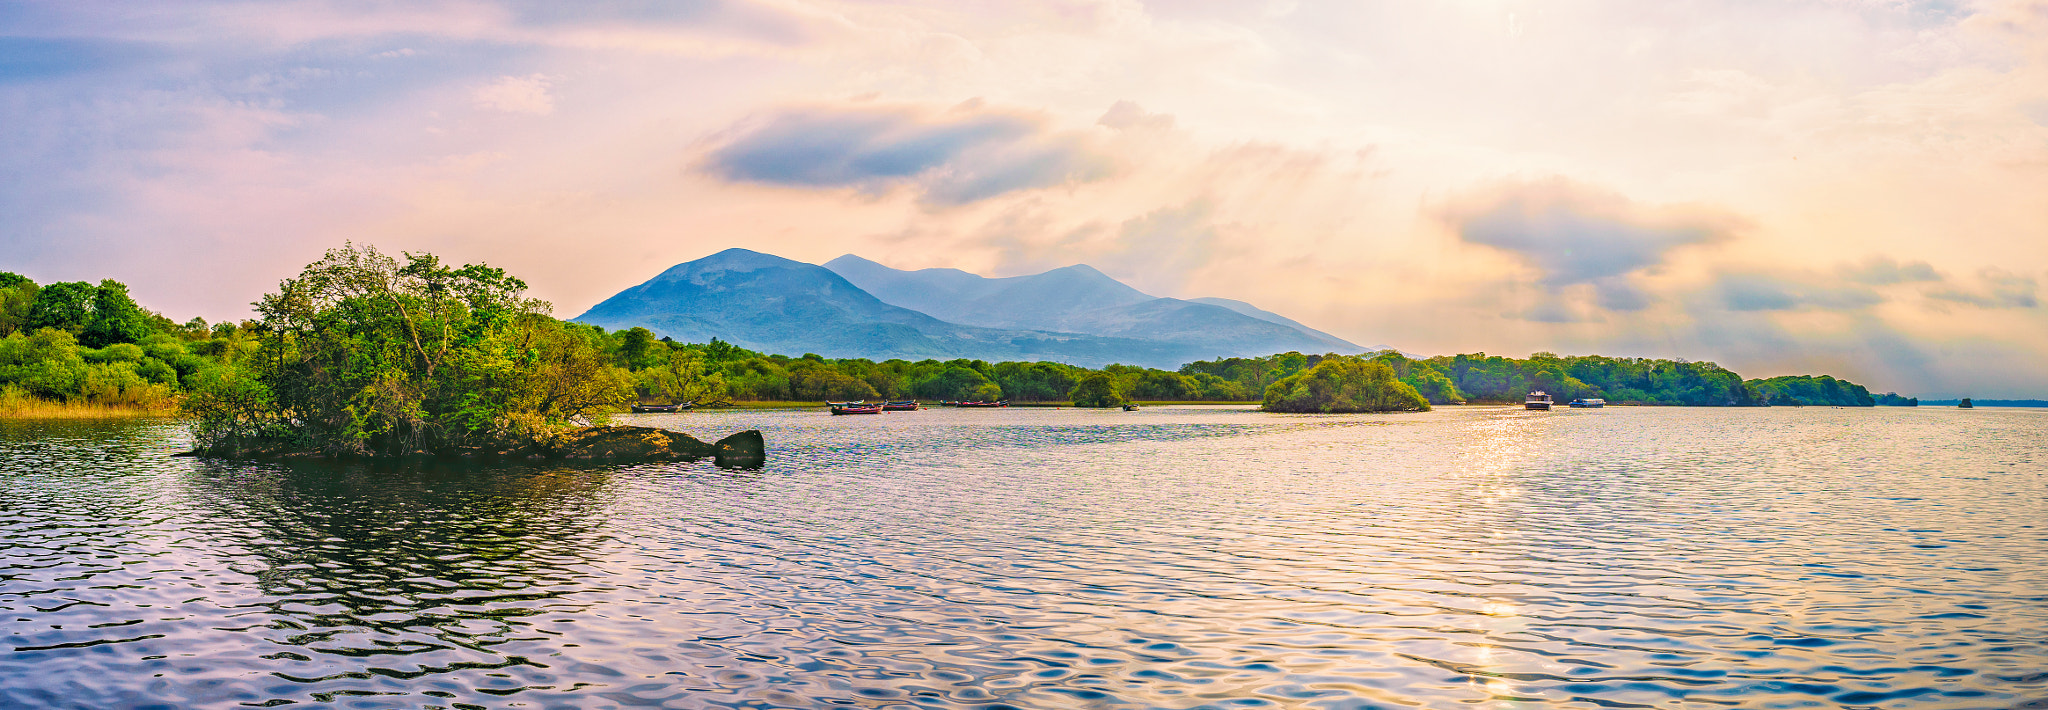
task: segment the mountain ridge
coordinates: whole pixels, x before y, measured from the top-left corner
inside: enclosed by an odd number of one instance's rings
[[[671,267],[598,303],[573,320],[612,329],[643,327],[665,337],[696,343],[718,338],[749,349],[792,356],[810,353],[836,358],[911,359],[1051,360],[1092,367],[1116,363],[1173,369],[1196,360],[1287,352],[1362,352],[1363,348],[1238,301],[1227,302],[1270,317],[1265,319],[1221,304],[1150,296],[1081,263],[1028,276],[988,278],[955,269],[897,270],[850,254],[819,266],[740,248],[733,248]]]
[[[571,320],[613,329],[644,327],[660,335],[695,343],[717,338],[751,349],[790,355],[813,353],[831,357],[1037,360],[1050,359],[1093,367],[1114,363],[1174,366],[1197,358],[1197,352],[1170,343],[1013,329],[981,328],[946,322],[920,312],[887,304],[823,267],[736,248],[669,268],[646,282],[627,288]]]
[[[1268,354],[1285,351],[1360,353],[1367,348],[1239,301],[1224,299],[1178,299],[1153,297],[1082,263],[1030,275],[990,278],[954,269],[898,270],[849,253],[823,265],[887,303],[923,312],[946,321],[981,327],[1006,327],[1174,342],[1230,355]]]

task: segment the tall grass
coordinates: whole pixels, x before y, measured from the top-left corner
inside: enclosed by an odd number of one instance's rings
[[[0,418],[9,419],[123,418],[128,417],[169,416],[176,414],[178,401],[166,386],[150,385],[101,389],[92,396],[65,400],[51,400],[34,396],[18,385],[0,386]]]

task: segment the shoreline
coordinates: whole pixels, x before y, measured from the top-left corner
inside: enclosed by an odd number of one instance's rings
[[[761,410],[797,409],[823,408],[827,406],[824,402],[790,401],[764,401],[735,402],[729,406],[702,406],[686,411]],[[1137,400],[1132,403],[1142,406],[1221,405],[1261,405],[1259,400],[1238,401],[1163,400],[1159,401]],[[1067,401],[1021,402],[1011,401],[1008,406],[1012,408],[1080,408]],[[920,401],[920,409],[948,409],[952,407]]]

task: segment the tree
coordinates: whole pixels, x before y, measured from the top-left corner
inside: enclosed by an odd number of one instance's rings
[[[1114,407],[1124,405],[1127,400],[1117,386],[1116,378],[1107,372],[1093,372],[1082,377],[1068,396],[1076,407]]]
[[[1275,382],[1266,390],[1262,410],[1278,412],[1312,412],[1335,413],[1401,411],[1428,411],[1431,405],[1414,388],[1400,381],[1391,365],[1358,357],[1334,356],[1325,358],[1313,367]]]
[[[612,337],[617,341],[619,364],[633,370],[643,370],[657,365],[667,350],[650,330],[640,327],[634,327],[614,333]]]
[[[16,333],[28,331],[31,318],[31,310],[41,288],[34,282],[11,272],[0,272],[0,338]]]
[[[605,335],[596,327],[560,322],[547,315],[548,304],[523,297],[524,282],[488,265],[445,266],[432,254],[407,254],[403,264],[372,249],[351,244],[333,250],[256,303],[260,319],[251,325],[262,343],[257,356],[204,382],[188,411],[200,420],[194,429],[202,449],[237,448],[255,437],[284,441],[290,447],[338,455],[394,455],[438,451],[453,447],[510,447],[562,430],[576,422],[599,420],[631,398],[631,374],[612,364]]]
[[[986,401],[1000,398],[1001,390],[969,364],[949,364],[934,377],[914,384],[911,390],[920,397],[948,400],[979,400]]]
[[[24,329],[31,331],[50,328],[66,331],[76,335],[82,332],[91,314],[96,289],[86,282],[57,282],[41,288],[36,294],[29,313],[28,322]]]
[[[93,293],[90,313],[86,320],[80,339],[83,346],[99,348],[118,343],[132,343],[140,341],[152,332],[149,314],[141,309],[131,298],[125,285],[110,279],[103,280]]]

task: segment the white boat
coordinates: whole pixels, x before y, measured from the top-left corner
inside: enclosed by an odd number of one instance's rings
[[[1532,391],[1527,396],[1525,403],[1526,409],[1533,410],[1551,410],[1553,406],[1553,400],[1552,396],[1542,391]]]
[[[1571,401],[1568,406],[1574,408],[1604,408],[1605,403],[1604,399],[1596,398],[1583,398]]]

